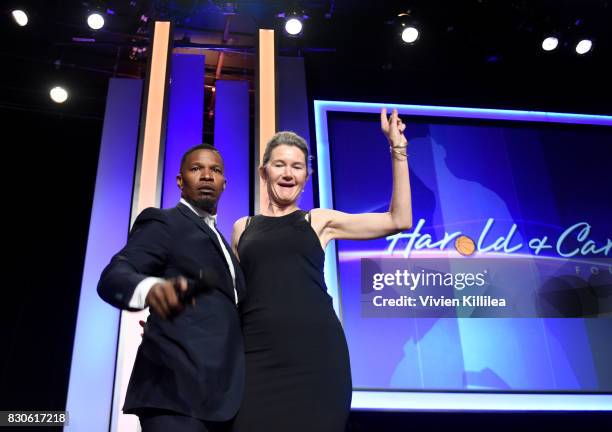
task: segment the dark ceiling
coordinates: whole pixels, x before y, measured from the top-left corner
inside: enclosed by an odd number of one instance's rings
[[[110,76],[142,77],[147,54],[136,50],[148,45],[151,23],[155,19],[173,20],[176,37],[175,46],[207,46],[224,44],[243,54],[242,59],[235,59],[233,66],[249,68],[253,63],[243,60],[252,52],[257,28],[280,28],[283,21],[276,16],[281,12],[302,11],[309,16],[301,38],[289,38],[279,30],[279,50],[282,55],[300,55],[305,57],[309,72],[323,75],[313,77],[319,95],[323,79],[334,89],[350,85],[362,87],[377,83],[381,75],[394,75],[390,81],[401,85],[403,80],[422,83],[425,89],[437,88],[440,80],[460,84],[466,80],[496,83],[501,87],[516,86],[531,92],[529,86],[554,81],[568,98],[580,98],[584,87],[592,92],[599,85],[607,87],[612,71],[610,67],[612,8],[608,0],[570,1],[419,0],[405,1],[249,1],[227,2],[203,0],[16,1],[4,1],[2,62],[3,74],[1,105],[5,108],[51,110],[56,109],[46,96],[51,82],[63,82],[71,88],[73,106],[61,108],[76,115],[100,116],[103,108],[105,84]],[[400,41],[397,15],[403,11],[421,27],[421,38],[410,47]],[[105,27],[97,32],[89,29],[85,22],[88,11],[97,7],[108,12]],[[555,52],[545,53],[540,48],[542,37],[551,31],[558,34],[562,43]],[[30,25],[18,28],[9,15],[13,7],[25,8],[30,14]],[[580,37],[591,37],[594,42],[594,51],[584,56],[576,55],[572,47]],[[207,83],[214,78],[216,58],[212,55],[207,63]],[[606,102],[594,103],[591,110],[606,111]],[[230,40],[223,42],[223,33],[227,22]]]

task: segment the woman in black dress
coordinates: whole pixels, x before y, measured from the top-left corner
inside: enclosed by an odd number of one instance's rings
[[[306,212],[297,208],[297,200],[308,178],[308,147],[302,138],[291,132],[281,132],[275,135],[266,147],[259,173],[266,186],[268,203],[257,216],[241,218],[235,223],[232,238],[232,246],[241,263],[246,278],[248,298],[240,305],[246,354],[246,383],[244,399],[233,426],[235,432],[295,432],[299,431],[338,432],[344,431],[350,407],[352,390],[348,349],[342,328],[332,306],[332,299],[327,293],[323,273],[325,247],[332,239],[367,239],[379,237],[410,228],[412,223],[411,200],[407,160],[407,142],[403,134],[405,127],[395,109],[389,119],[385,109],[381,113],[381,129],[389,141],[393,168],[393,193],[389,212],[353,215],[329,209],[316,209]]]

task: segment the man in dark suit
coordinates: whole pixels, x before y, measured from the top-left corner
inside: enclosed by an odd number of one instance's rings
[[[102,273],[98,286],[98,293],[107,302],[116,307],[127,310],[139,310],[149,306],[150,312],[129,383],[123,412],[139,416],[143,432],[172,431],[201,431],[222,430],[236,413],[241,402],[244,385],[244,352],[237,305],[245,295],[243,275],[230,247],[217,230],[215,224],[217,203],[226,183],[222,158],[214,147],[203,143],[187,151],[183,157],[177,183],[181,191],[181,201],[175,208],[167,209],[146,208],[136,219],[126,245],[111,261]]]

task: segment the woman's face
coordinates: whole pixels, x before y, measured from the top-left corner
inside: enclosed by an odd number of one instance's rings
[[[290,205],[296,202],[308,178],[307,167],[304,154],[299,147],[282,144],[273,149],[269,162],[261,170],[262,175],[266,181],[268,194],[271,201],[279,205],[285,206]]]

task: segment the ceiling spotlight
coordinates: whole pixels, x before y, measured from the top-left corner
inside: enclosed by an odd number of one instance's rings
[[[285,22],[285,30],[289,35],[294,36],[300,34],[303,28],[303,26],[302,22],[298,17],[294,16],[288,18]]]
[[[50,90],[50,96],[53,101],[57,103],[61,103],[65,102],[68,98],[68,93],[63,87],[57,86]]]
[[[398,26],[398,30],[399,30],[402,41],[407,44],[411,44],[418,40],[420,34],[419,30],[420,24],[416,18],[412,10],[401,11],[393,21],[388,22]]]
[[[577,43],[575,50],[580,55],[581,55],[585,54],[591,50],[592,48],[592,41],[588,39],[584,39]]]
[[[99,13],[93,13],[89,15],[87,19],[87,23],[91,29],[96,30],[97,30],[101,29],[104,25],[104,20],[103,16]]]
[[[413,43],[417,40],[419,36],[419,32],[418,29],[412,26],[408,26],[402,30],[401,37],[404,42],[409,44]]]
[[[556,49],[558,45],[559,41],[557,37],[552,36],[548,36],[550,37],[545,38],[542,43],[542,49],[545,51],[552,51]]]
[[[28,22],[28,17],[26,13],[22,10],[12,10],[12,15],[16,23],[20,26],[26,26]]]

